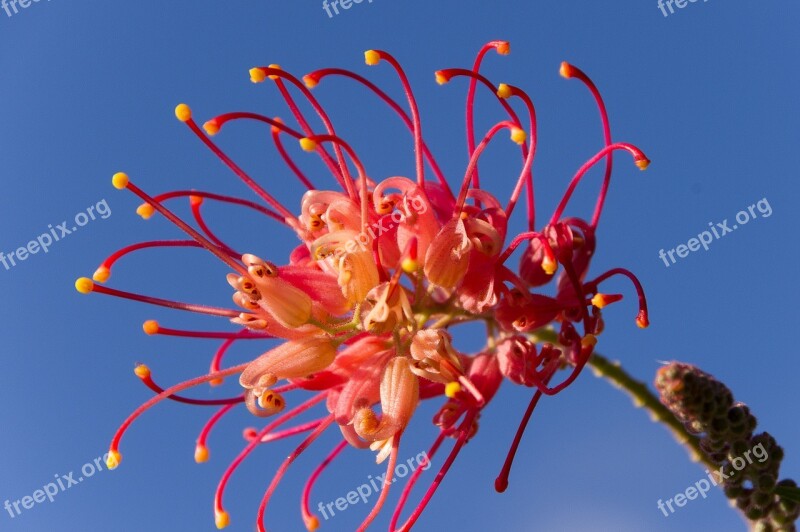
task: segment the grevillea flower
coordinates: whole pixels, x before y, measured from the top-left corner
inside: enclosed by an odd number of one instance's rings
[[[124,173],[114,174],[113,186],[130,191],[145,202],[136,210],[144,219],[160,213],[188,235],[189,239],[140,242],[109,255],[90,279],[81,277],[75,285],[81,293],[96,292],[165,307],[221,317],[240,327],[231,333],[168,329],[151,320],[144,325],[146,333],[223,340],[206,374],[165,389],[155,383],[147,366],[136,367],[136,375],[157,394],[127,418],[111,442],[109,466],[119,464],[121,436],[146,409],[165,399],[196,405],[219,406],[197,439],[196,461],[208,460],[207,436],[222,416],[243,404],[254,416],[273,418],[262,429],[246,432],[248,442],[223,475],[213,503],[218,528],[229,524],[222,497],[230,476],[253,451],[271,441],[305,434],[297,449],[283,462],[266,490],[257,515],[258,530],[265,530],[264,517],[270,498],[292,463],[326,431],[340,431],[342,440],[308,480],[301,499],[301,515],[309,531],[320,525],[308,502],[315,481],[345,446],[377,451],[379,463],[388,458],[388,471],[395,467],[402,438],[421,400],[444,400],[433,421],[439,432],[427,454],[432,460],[448,437],[454,446],[416,508],[401,522],[402,509],[424,468],[411,475],[391,519],[391,530],[411,530],[465,443],[478,432],[478,420],[504,380],[535,389],[495,488],[505,490],[512,460],[532,412],[542,395],[554,395],[568,387],[583,370],[603,329],[601,309],[623,297],[602,292],[599,286],[615,275],[631,280],[639,301],[636,322],[641,328],[649,324],[645,299],[638,279],[619,267],[586,280],[596,246],[595,233],[610,182],[613,151],[626,151],[641,170],[650,161],[632,144],[612,142],[605,106],[594,84],[578,69],[564,62],[560,74],[583,81],[598,104],[604,137],[598,150],[567,183],[565,195],[544,225],[537,225],[532,168],[537,143],[535,107],[526,92],[512,85],[492,83],[479,72],[486,53],[509,54],[509,43],[497,40],[482,47],[471,69],[444,69],[435,73],[440,85],[464,77],[467,89],[467,165],[459,181],[447,179],[423,139],[420,113],[405,74],[396,60],[385,51],[369,50],[365,55],[367,65],[387,64],[394,70],[407,97],[407,109],[361,75],[343,69],[325,68],[298,78],[274,65],[250,69],[252,83],[272,83],[287,105],[297,125],[249,111],[221,114],[198,126],[188,105],[177,105],[176,116],[255,193],[257,202],[193,189],[149,196]],[[412,140],[416,175],[379,177],[381,169],[368,171],[309,90],[331,76],[348,78],[388,105],[408,127]],[[237,309],[183,303],[105,287],[115,261],[132,252],[153,247],[203,247],[232,270],[227,278]],[[307,189],[296,211],[280,202],[224,153],[211,138],[242,120],[265,123],[282,160]],[[302,241],[288,258],[269,257],[267,249],[250,249],[242,256],[214,234],[200,211],[204,201],[226,202],[257,211],[294,233]],[[486,148],[504,131],[521,150],[521,164],[505,203],[480,187],[479,161]],[[591,221],[563,215],[575,189],[591,168],[604,161],[606,169]],[[283,144],[288,137],[321,160],[341,189],[318,190]],[[473,104],[477,90],[493,93],[503,117],[478,141],[474,131]],[[227,376],[238,376],[242,391],[238,396],[209,400],[191,399],[178,394],[204,383],[218,384]],[[461,353],[452,342],[460,323],[485,322],[488,342],[477,354]],[[248,363],[223,369],[223,358],[231,344],[245,340],[272,341],[274,345]],[[527,230],[512,237],[507,234],[509,220],[524,195]],[[169,199],[188,197],[196,229],[166,207]],[[378,500],[358,530],[367,529],[383,506],[390,486],[385,483]],[[294,99],[299,96],[313,108],[321,125],[313,127]],[[546,327],[557,329],[557,342],[541,342],[535,332]],[[308,410],[320,412],[314,422],[295,421]],[[520,245],[518,269],[508,263]],[[551,296],[539,289],[552,282]]]

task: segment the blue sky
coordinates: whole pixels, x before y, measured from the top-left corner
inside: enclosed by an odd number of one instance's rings
[[[173,115],[174,105],[185,100],[201,119],[234,109],[289,115],[272,87],[248,82],[249,67],[277,63],[298,74],[328,65],[355,69],[400,98],[398,82],[388,67],[364,67],[362,51],[373,47],[391,51],[405,66],[421,107],[425,137],[453,182],[461,178],[466,163],[463,127],[464,83],[436,86],[432,71],[445,67],[468,67],[482,43],[496,38],[512,41],[510,57],[487,57],[486,75],[527,89],[538,106],[540,145],[534,168],[541,216],[551,213],[573,172],[602,143],[596,108],[580,83],[559,78],[558,63],[567,59],[591,75],[607,99],[615,139],[634,142],[654,161],[642,174],[620,155],[601,227],[593,272],[623,265],[639,275],[650,299],[652,327],[638,330],[631,296],[605,313],[607,327],[598,348],[648,382],[663,359],[692,362],[725,381],[785,449],[784,476],[800,473],[800,428],[796,416],[798,358],[795,354],[797,283],[796,151],[799,140],[797,3],[696,2],[665,17],[654,2],[486,2],[373,0],[329,18],[319,2],[144,2],[58,0],[34,3],[9,17],[0,10],[1,142],[0,250],[7,254],[88,208],[104,201],[111,211],[7,270],[0,265],[2,348],[0,502],[19,499],[105,453],[111,434],[128,413],[151,395],[131,373],[136,362],[147,362],[159,382],[171,383],[203,372],[216,344],[145,336],[139,325],[148,318],[173,327],[220,329],[221,322],[73,291],[74,278],[91,274],[108,252],[138,240],[181,237],[162,218],[141,222],[133,195],[112,189],[109,176],[122,169],[150,193],[194,187],[240,195],[247,192]],[[587,372],[564,393],[542,402],[524,439],[507,493],[496,495],[492,484],[531,392],[505,385],[419,524],[419,529],[623,530],[744,530],[744,524],[718,491],[664,518],[655,505],[705,476],[669,434],[619,392]],[[255,423],[244,411],[225,419],[211,438],[212,461],[197,466],[192,459],[195,438],[209,411],[166,403],[143,417],[123,440],[124,463],[117,471],[99,473],[12,518],[2,510],[0,529],[14,531],[213,530],[212,497],[218,476],[243,443],[240,430]],[[374,175],[408,175],[414,170],[410,144],[398,121],[353,84],[331,81],[316,89],[318,97]],[[196,250],[177,253],[156,251],[128,258],[114,271],[112,286],[196,302],[225,304],[230,296],[223,267]],[[263,127],[244,124],[220,135],[220,144],[291,207],[297,209],[300,189],[276,162]],[[232,243],[280,262],[295,239],[250,213],[209,205],[208,218]],[[234,530],[251,530],[257,504],[288,444],[261,450],[232,480],[226,499]],[[371,453],[348,452],[316,490],[314,501],[330,502],[380,472]],[[706,229],[765,199],[772,210],[666,268],[658,250],[675,248]],[[268,516],[269,530],[299,530],[298,492],[313,461],[306,459],[278,492]],[[497,148],[482,166],[487,187],[506,198],[518,160],[512,149]],[[409,458],[424,450],[433,436],[432,406],[424,407],[400,457]],[[361,503],[323,524],[322,530],[353,530],[367,512]],[[596,175],[578,194],[569,212],[588,217],[598,182]],[[502,117],[485,93],[479,100],[478,123],[485,127]],[[241,344],[230,358],[243,362],[266,348]],[[456,339],[460,347],[480,349],[477,331],[467,330]],[[319,458],[334,441],[329,437],[309,458]],[[308,165],[321,184],[330,184],[316,167]]]

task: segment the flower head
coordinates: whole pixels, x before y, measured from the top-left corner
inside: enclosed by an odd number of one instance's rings
[[[163,399],[219,408],[199,435],[195,456],[199,463],[209,459],[206,437],[221,417],[243,404],[253,415],[271,419],[263,428],[245,431],[247,443],[220,480],[213,509],[217,526],[224,527],[231,521],[222,500],[229,477],[251,452],[270,441],[304,435],[304,439],[279,468],[266,491],[258,513],[258,530],[264,530],[264,514],[271,496],[293,462],[327,430],[339,430],[342,439],[309,479],[300,502],[306,528],[315,529],[320,523],[309,507],[309,495],[317,478],[345,446],[373,450],[392,468],[419,401],[442,399],[443,405],[433,421],[439,432],[428,455],[433,458],[446,437],[455,440],[449,457],[413,513],[398,527],[403,503],[394,510],[391,529],[411,529],[464,444],[478,432],[478,419],[505,380],[535,390],[496,486],[501,491],[506,488],[511,462],[531,413],[542,395],[555,395],[574,381],[585,366],[604,328],[601,310],[623,296],[601,292],[599,286],[614,275],[630,279],[638,296],[637,324],[647,326],[647,309],[641,285],[631,272],[618,267],[587,281],[590,263],[596,249],[595,234],[611,175],[613,151],[626,151],[643,170],[649,161],[639,149],[628,143],[612,143],[605,108],[594,84],[577,67],[562,66],[563,75],[583,81],[597,101],[604,131],[603,146],[575,174],[549,220],[537,230],[532,168],[537,145],[536,114],[532,101],[523,90],[507,83],[495,85],[479,72],[487,53],[509,54],[509,43],[495,40],[481,49],[472,69],[441,69],[435,76],[442,85],[461,77],[467,79],[467,160],[464,174],[456,184],[446,178],[423,138],[421,115],[406,75],[395,58],[380,49],[365,53],[367,65],[386,64],[394,70],[406,95],[407,109],[361,75],[342,69],[321,69],[298,78],[274,64],[249,70],[252,83],[274,85],[295,118],[295,126],[274,117],[248,112],[221,113],[198,126],[188,105],[178,105],[176,115],[255,195],[254,201],[197,190],[148,195],[122,172],[112,182],[144,200],[136,211],[145,219],[161,213],[189,237],[183,240],[157,240],[132,244],[112,254],[98,267],[93,280],[82,278],[75,285],[81,293],[96,292],[160,306],[221,317],[239,328],[233,331],[191,331],[166,328],[153,321],[144,326],[147,333],[222,340],[206,374],[166,389],[156,385],[148,368],[135,374],[158,395],[133,412],[112,440],[110,455],[118,463],[121,436],[137,416]],[[350,79],[387,104],[409,128],[414,146],[414,176],[381,176],[381,168],[368,171],[309,89],[334,76]],[[129,253],[153,247],[203,247],[232,271],[227,277],[236,309],[173,301],[106,287],[114,263]],[[296,205],[285,206],[240,167],[211,139],[243,120],[266,124],[279,157],[308,190]],[[204,201],[226,202],[260,213],[291,232],[301,241],[290,257],[261,259],[270,249],[236,251],[213,232],[202,213]],[[503,132],[521,154],[520,172],[512,177],[508,201],[504,202],[480,187],[479,163],[485,150]],[[563,215],[573,193],[590,168],[605,161],[606,171],[591,221]],[[289,139],[323,163],[339,187],[321,191],[301,170],[285,141]],[[487,90],[498,102],[504,116],[479,140],[474,131],[473,109],[476,90]],[[459,323],[485,322],[488,342],[475,354],[461,352],[452,345]],[[234,397],[199,400],[179,394],[203,383],[218,384],[227,376],[237,376],[242,392]],[[223,368],[224,355],[232,344],[248,339],[274,344],[247,364]],[[527,230],[508,238],[509,221],[523,195],[527,211]],[[188,198],[195,224],[190,225],[166,207],[175,198]],[[321,118],[322,128],[312,127],[294,98],[297,93]],[[359,530],[369,527],[386,500],[388,483]],[[419,469],[404,487],[403,502],[422,473]],[[320,413],[313,421],[296,421],[309,410]],[[516,272],[508,261],[521,245]],[[537,290],[553,282],[552,296]],[[542,333],[554,329],[556,334],[543,343]],[[524,121],[516,112],[517,105],[525,111]]]

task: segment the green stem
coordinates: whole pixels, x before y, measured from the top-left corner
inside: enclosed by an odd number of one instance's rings
[[[711,470],[715,470],[719,466],[710,461],[700,446],[700,438],[688,432],[681,422],[662,404],[657,396],[642,382],[635,379],[624,370],[618,362],[613,362],[599,354],[594,353],[588,363],[597,377],[603,378],[616,387],[625,391],[632,397],[635,405],[649,411],[652,420],[664,424],[672,433],[678,441],[686,447],[693,461],[702,463]]]

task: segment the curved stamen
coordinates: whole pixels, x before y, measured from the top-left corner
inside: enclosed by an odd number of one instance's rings
[[[612,144],[611,137],[610,124],[605,103],[598,89],[591,79],[580,69],[566,62],[562,62],[560,72],[563,77],[568,79],[573,77],[578,79],[584,83],[594,97],[596,103],[600,114],[602,124],[605,146]],[[612,171],[613,161],[613,156],[609,153],[606,159],[606,168],[601,188],[590,224],[592,228],[596,228],[604,203],[610,183],[610,179]]]
[[[334,415],[329,415],[325,419],[284,461],[273,478],[261,501],[257,514],[257,530],[260,532],[266,532],[264,524],[264,515],[270,499],[288,469],[295,460],[334,422]]]
[[[400,441],[402,433],[398,432],[392,439],[392,447],[390,456],[387,465],[384,482],[378,499],[370,512],[358,528],[356,532],[364,532],[374,520],[380,512],[389,494],[391,484],[394,480],[393,475],[397,461]]]
[[[287,209],[262,187],[240,167],[224,152],[200,129],[191,116],[191,110],[184,104],[180,104],[176,109],[176,115],[180,121],[184,122],[201,141],[232,171],[254,192],[277,211],[287,219],[294,220],[294,216]]]
[[[308,479],[304,487],[301,498],[301,509],[303,520],[307,530],[312,531],[316,530],[319,526],[319,520],[310,509],[310,495],[314,485],[323,472],[336,458],[348,444],[345,439],[335,446],[329,454],[317,467]]]
[[[244,276],[246,271],[241,264],[232,260],[224,251],[204,237],[202,235],[157,201],[131,182],[126,174],[122,173],[116,173],[113,178],[112,181],[116,189],[126,189],[132,192],[150,205],[167,219],[194,239],[223,262]]]
[[[582,165],[571,181],[564,196],[555,211],[550,221],[549,225],[555,224],[561,216],[569,200],[577,185],[589,169],[590,169],[599,161],[616,150],[623,150],[627,151],[633,156],[634,162],[640,170],[645,170],[648,166],[650,162],[641,150],[632,144],[624,143],[615,143],[605,147],[594,156]]]
[[[233,249],[219,238],[216,235],[208,226],[203,217],[201,211],[201,206],[203,202],[203,196],[191,195],[190,198],[190,207],[194,218],[203,233],[222,250],[232,256],[242,256]]]
[[[183,382],[173,386],[165,390],[141,405],[124,421],[115,434],[112,440],[109,451],[108,465],[109,469],[113,469],[117,467],[121,460],[121,455],[118,450],[122,437],[129,426],[142,414],[153,406],[173,395],[179,392],[211,380],[239,373],[245,369],[248,364],[245,363],[219,372],[201,376]]]
[[[623,268],[615,268],[601,275],[594,280],[586,284],[588,292],[597,292],[597,285],[602,282],[615,275],[622,275],[628,278],[634,286],[637,294],[639,305],[639,311],[636,320],[637,325],[641,328],[645,328],[649,326],[649,318],[646,299],[642,285],[636,276],[628,270]]]
[[[523,184],[527,185],[528,217],[528,226],[531,231],[535,225],[535,214],[533,178],[531,169],[537,146],[537,122],[535,108],[531,99],[524,91],[514,86],[506,84],[501,84],[498,88],[498,96],[504,99],[513,96],[521,99],[524,103],[529,115],[529,122],[530,138],[528,152],[525,157],[525,162],[506,209],[506,217],[510,218],[522,189]]]
[[[166,398],[180,403],[205,406],[234,405],[244,402],[244,396],[212,400],[204,400],[188,398],[173,394]],[[150,389],[158,394],[164,393],[164,388],[157,385],[153,380],[149,367],[143,364],[139,364],[135,369],[136,376]]]
[[[250,70],[251,80],[255,83],[263,81],[266,76],[274,81],[284,99],[303,130],[306,136],[310,136],[314,133],[283,83],[281,79],[286,79],[301,91],[321,120],[328,134],[332,135],[336,134],[332,124],[327,114],[312,93],[307,89],[303,83],[294,76],[282,70],[276,65],[265,67],[258,67]],[[351,177],[341,151],[338,146],[334,146],[334,150],[338,163],[338,171],[334,171],[334,174],[350,198],[355,198],[356,196]],[[329,159],[327,152],[322,150],[323,157]]]
[[[368,88],[395,111],[402,120],[413,135],[414,131],[414,126],[412,121],[407,114],[394,99],[388,95],[373,83],[362,76],[349,70],[336,68],[324,68],[310,73],[303,77],[307,87],[312,88],[325,77],[331,75],[338,75],[352,79]],[[441,186],[448,194],[453,201],[455,199],[444,175],[442,171],[428,147],[423,138],[422,143],[423,153]]]
[[[220,419],[234,408],[237,404],[228,404],[219,409],[207,422],[202,429],[196,441],[195,456],[195,461],[198,463],[202,463],[208,461],[209,453],[206,443],[210,432]]]
[[[208,192],[197,190],[177,190],[153,196],[154,200],[160,203],[166,200],[178,197],[197,196],[226,203],[245,206],[264,214],[285,225],[286,221],[277,213],[268,208],[251,201],[240,198]],[[144,203],[137,208],[137,213],[145,219],[149,219],[155,211],[148,203]]]
[[[472,78],[469,84],[466,100],[466,128],[468,151],[469,157],[474,153],[476,141],[474,131],[474,103],[477,80]],[[478,53],[472,67],[472,72],[478,75],[484,56],[491,50],[495,49],[499,55],[507,55],[510,50],[508,41],[491,41],[483,46]],[[480,184],[477,165],[473,175],[473,188],[480,188]]]
[[[542,395],[542,391],[537,389],[525,412],[519,425],[506,459],[498,476],[495,481],[495,490],[500,493],[504,492],[507,489],[510,470],[521,440],[531,416]]]
[[[516,136],[520,131],[524,137],[524,132],[513,123],[509,121],[503,121],[494,125],[487,133],[483,139],[476,148],[469,161],[456,203],[453,215],[456,216],[462,212],[471,180],[472,172],[478,161],[481,155],[495,135],[503,129],[511,130],[512,138],[516,143],[520,137]]]
[[[285,163],[295,175],[302,184],[309,190],[315,190],[315,187],[300,169],[288,153],[280,137],[281,129],[274,126],[271,129],[272,138],[277,150]]]
[[[397,60],[390,54],[381,50],[370,50],[365,53],[365,60],[366,64],[372,66],[377,64],[382,60],[387,61],[396,71],[400,80],[408,101],[414,128],[414,145],[416,165],[417,181],[419,186],[424,190],[424,167],[422,155],[422,143],[421,122],[418,107],[409,82],[407,76]]]

